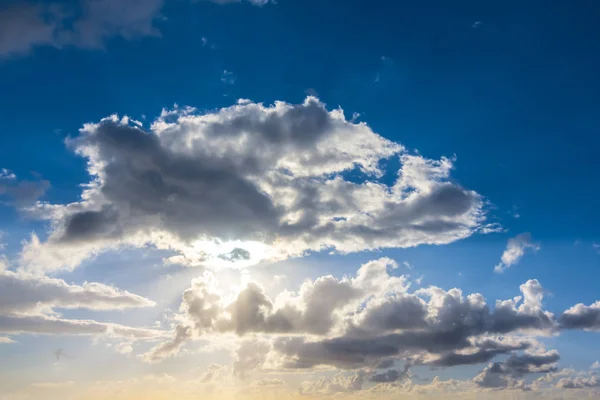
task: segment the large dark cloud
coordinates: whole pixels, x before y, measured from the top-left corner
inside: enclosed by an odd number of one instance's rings
[[[329,277],[322,277],[313,282],[306,282],[298,294],[288,293],[281,299],[271,300],[257,284],[250,284],[240,292],[232,303],[225,305],[208,278],[195,280],[191,288],[184,293],[181,309],[188,328],[186,340],[214,332],[234,332],[239,335],[250,333],[264,333],[280,335],[273,341],[273,349],[279,355],[285,368],[311,368],[323,365],[330,365],[346,369],[372,367],[395,358],[412,358],[412,365],[426,365],[440,367],[485,363],[500,355],[528,349],[534,344],[529,340],[502,336],[523,332],[553,333],[558,329],[553,315],[542,308],[543,289],[537,280],[531,280],[520,286],[523,296],[510,300],[497,302],[495,307],[490,308],[480,294],[472,294],[465,298],[457,288],[447,291],[434,287],[407,293],[404,277],[391,277],[385,265],[395,267],[388,258],[362,265],[356,277],[339,280]],[[184,342],[176,338],[171,345],[165,344],[167,352],[160,345],[151,352],[151,359],[158,361],[172,354],[172,350]],[[319,339],[308,339],[306,335],[324,336]]]
[[[482,199],[478,194],[449,181],[452,159],[431,160],[404,153],[403,147],[376,134],[365,124],[346,120],[341,110],[329,111],[317,98],[308,97],[304,103],[293,105],[281,102],[269,107],[242,100],[237,105],[202,115],[190,108],[164,112],[147,131],[127,118],[110,117],[97,124],[84,125],[80,135],[67,141],[70,147],[87,159],[92,181],[82,195],[82,201],[66,205],[39,204],[30,210],[32,214],[53,221],[54,229],[48,243],[25,248],[26,264],[46,263],[45,269],[60,268],[65,265],[75,266],[87,255],[112,246],[150,244],[182,252],[178,262],[193,264],[211,259],[223,262],[254,262],[258,259],[279,259],[325,249],[350,252],[387,247],[407,247],[419,245],[448,243],[468,236],[478,230],[483,220]],[[267,247],[262,253],[239,242],[234,256],[231,249],[212,255],[207,248],[192,247],[197,240],[218,242],[253,241]],[[393,156],[400,157],[401,166],[392,185],[380,182],[382,161]],[[343,173],[354,170],[352,181]],[[49,260],[48,253],[63,255]]]

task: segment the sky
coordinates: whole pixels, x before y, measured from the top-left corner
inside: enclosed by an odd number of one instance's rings
[[[334,398],[563,399],[600,397],[600,245],[598,195],[600,128],[600,48],[597,2],[486,1],[282,0],[7,0],[0,2],[0,392],[0,400],[27,399],[311,399]]]

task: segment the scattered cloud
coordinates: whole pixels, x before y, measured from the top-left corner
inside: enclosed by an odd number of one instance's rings
[[[577,389],[592,388],[596,388],[600,387],[600,379],[596,376],[591,376],[587,377],[570,377],[561,379],[557,382],[556,387],[566,389]]]
[[[85,49],[102,49],[109,39],[120,38],[131,41],[145,37],[160,37],[161,33],[156,23],[164,18],[161,12],[166,0],[134,0],[125,2],[120,0],[77,0],[70,2],[58,0],[43,2],[32,0],[7,0],[0,5],[0,58],[13,57],[27,54],[37,47],[52,47],[58,49],[69,47],[75,47]],[[265,0],[246,0],[252,5],[263,6],[273,1]],[[211,0],[220,4],[240,2],[242,0]]]
[[[146,36],[159,36],[160,32],[154,24],[161,16],[160,12],[164,4],[164,0],[139,0],[128,2],[117,0],[80,0],[70,3],[58,1],[43,3],[26,0],[26,1],[10,1],[2,5],[0,24],[0,57],[15,56],[29,53],[33,48],[41,46],[51,46],[59,49],[64,47],[95,48],[102,48],[107,40],[114,37],[121,37],[127,40],[131,40]]]
[[[12,171],[3,168],[0,172],[0,202],[3,202],[20,207],[29,206],[34,203],[45,194],[50,187],[50,182],[42,179],[30,180],[20,180]]]
[[[522,233],[513,238],[509,238],[506,249],[503,253],[499,264],[494,267],[494,272],[501,273],[512,266],[518,263],[525,254],[527,250],[537,251],[540,249],[540,245],[532,241],[531,233]]]
[[[41,276],[22,275],[3,268],[0,272],[0,333],[12,335],[28,334],[65,335],[85,335],[127,338],[133,340],[158,339],[165,333],[150,329],[130,327],[117,324],[98,322],[91,320],[65,319],[56,311],[65,309],[110,310],[124,310],[130,308],[151,307],[156,304],[149,299],[100,283],[86,282],[82,285],[71,285],[60,279]],[[57,358],[65,354],[60,349]]]
[[[600,301],[598,301],[589,306],[582,304],[578,304],[565,311],[560,317],[559,321],[564,329],[580,329],[594,331],[600,331]]]
[[[228,85],[232,85],[235,84],[236,80],[236,78],[234,74],[230,71],[226,70],[224,70],[221,76],[221,81],[224,83]]]
[[[10,315],[0,315],[0,333],[12,335],[28,334],[39,335],[73,335],[100,336],[120,338],[126,338],[134,340],[153,339],[157,339],[164,336],[164,332],[149,329],[130,327],[117,324],[105,323],[98,322],[91,320],[85,320],[65,319],[48,316],[22,316]]]

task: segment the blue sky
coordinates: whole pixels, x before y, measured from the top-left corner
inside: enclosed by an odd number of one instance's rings
[[[536,278],[544,289],[543,308],[558,316],[579,302],[589,306],[599,300],[600,248],[598,197],[600,105],[598,5],[591,1],[561,2],[426,2],[279,0],[275,3],[141,0],[126,6],[112,0],[43,1],[10,1],[0,6],[0,169],[5,168],[0,182],[0,223],[6,271],[28,279],[59,279],[76,286],[95,281],[157,303],[151,309],[90,311],[97,306],[53,307],[41,316],[159,329],[169,338],[185,316],[181,297],[192,279],[212,273],[223,290],[255,280],[273,301],[282,290],[297,291],[303,281],[331,274],[339,279],[355,276],[360,265],[388,256],[400,265],[387,271],[394,276],[409,274],[413,290],[431,286],[483,294],[489,304],[519,295],[519,285]],[[114,113],[143,123],[143,130],[161,138],[195,134],[183,128],[179,134],[161,133],[150,127],[154,120],[184,126],[184,118],[219,117],[240,99],[239,109],[265,114],[276,101],[301,110],[308,95],[334,120],[333,109],[344,109],[344,130],[367,123],[366,143],[376,143],[381,177],[356,167],[369,157],[356,150],[354,166],[327,172],[350,184],[376,183],[393,186],[406,154],[421,160],[449,159],[454,167],[446,177],[429,179],[424,187],[438,184],[476,195],[469,209],[480,214],[459,219],[469,229],[426,238],[384,236],[377,246],[357,244],[367,237],[319,238],[303,247],[283,230],[264,229],[260,217],[248,219],[253,234],[275,235],[283,241],[277,257],[264,257],[246,265],[222,265],[223,254],[213,253],[218,265],[190,259],[189,227],[179,219],[154,227],[150,221],[171,214],[164,199],[153,204],[159,211],[140,210],[148,220],[127,222],[123,209],[100,183],[101,203],[118,209],[117,220],[132,224],[110,233],[85,226],[74,237],[65,239],[77,214],[99,209],[96,203],[81,200],[82,184],[93,183],[88,167],[112,162],[128,144],[109,145],[95,138],[105,126],[137,129],[134,122],[98,122]],[[123,343],[110,339],[110,356],[88,336],[18,334],[2,330],[14,344],[0,344],[0,353],[13,367],[0,363],[0,372],[19,376],[13,391],[33,396],[49,387],[24,376],[38,370],[40,383],[61,382],[67,391],[89,380],[110,378],[76,357],[53,360],[55,348],[86,355],[88,361],[103,356],[110,365],[122,365],[128,377],[149,372],[185,379],[182,365],[206,369],[210,363],[228,365],[236,351],[223,347],[201,362],[194,357],[205,337],[195,332],[181,353],[158,364],[145,364],[142,359],[160,340],[141,343],[124,340],[135,349],[124,359],[112,349]],[[589,380],[599,379],[588,367],[600,358],[597,333],[569,329],[546,336],[518,331],[543,343],[535,352],[558,350],[561,358],[556,371],[571,368],[586,372]],[[435,370],[425,361],[411,369],[419,376],[472,382],[488,363]],[[34,231],[44,249],[69,248],[59,257],[71,257],[74,242],[84,254],[53,267],[41,267],[50,253],[26,253]],[[209,239],[225,240],[215,232],[227,232],[229,239],[250,240],[243,221],[233,228],[190,216]],[[117,170],[143,154],[135,150],[116,165],[110,188],[133,186],[128,170]],[[302,181],[304,170],[327,167],[288,160],[281,154],[291,176]],[[195,161],[221,169],[213,157],[218,148],[209,142],[198,142],[208,150]],[[180,241],[159,244],[156,239],[137,239],[142,232],[172,233]],[[274,205],[282,194],[256,176],[243,178],[263,188]],[[230,204],[224,199],[197,213],[229,220],[218,204]],[[315,382],[322,372],[316,369],[313,376],[283,379],[296,395],[299,381]],[[10,191],[25,182],[40,188],[39,196]],[[191,266],[166,265],[165,258],[183,254]],[[363,369],[373,376],[372,365],[338,369],[347,375]],[[222,193],[208,188],[196,199],[201,203]],[[88,145],[103,154],[96,159],[85,153]],[[522,253],[510,258],[511,238]],[[394,142],[406,148],[384,156]],[[42,371],[54,362],[60,364],[50,374]],[[493,272],[502,259],[506,268],[503,273]],[[371,195],[363,194],[353,200],[367,203]],[[249,198],[235,199],[238,211]],[[586,330],[600,330],[600,319]],[[326,157],[338,158],[334,145]],[[529,384],[540,375],[522,376]],[[382,211],[361,209],[362,216]],[[247,156],[245,148],[232,162]],[[306,148],[286,149],[288,155]],[[176,110],[165,118],[161,110]],[[309,384],[315,396],[324,394]],[[86,123],[98,124],[79,132]],[[196,108],[187,115],[184,106]]]

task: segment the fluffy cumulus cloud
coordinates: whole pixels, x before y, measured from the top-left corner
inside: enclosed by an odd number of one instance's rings
[[[501,257],[501,262],[494,267],[494,272],[501,273],[512,266],[518,263],[525,254],[527,250],[538,251],[541,246],[533,241],[530,233],[522,233],[508,240],[507,246]]]
[[[184,292],[176,330],[172,340],[158,345],[144,356],[146,361],[158,362],[177,353],[180,347],[188,341],[217,334],[234,334],[241,337],[250,334],[268,334],[271,338],[269,351],[261,344],[265,362],[275,368],[294,369],[310,369],[322,366],[331,366],[344,369],[373,368],[388,369],[370,377],[378,381],[397,380],[404,374],[392,368],[395,359],[401,359],[412,365],[443,367],[485,363],[497,356],[537,348],[537,342],[520,334],[547,335],[558,331],[559,325],[553,314],[543,309],[543,289],[537,280],[531,280],[520,286],[522,295],[509,300],[497,301],[493,308],[488,305],[482,295],[476,293],[465,296],[458,288],[445,291],[435,286],[411,292],[408,277],[394,275],[396,263],[387,257],[364,264],[355,276],[339,279],[329,276],[305,281],[297,292],[284,291],[272,300],[257,283],[251,283],[234,295],[223,293],[210,273],[192,282],[192,286]]]
[[[578,304],[567,310],[560,316],[560,322],[563,328],[568,329],[581,329],[595,331],[600,331],[600,301],[598,301],[589,306],[582,304]]]
[[[328,110],[317,98],[309,97],[301,105],[278,102],[271,106],[241,100],[234,106],[204,113],[188,108],[164,111],[147,131],[127,118],[109,117],[98,123],[85,125],[78,136],[68,140],[69,147],[87,160],[91,179],[78,202],[65,205],[41,203],[28,209],[31,214],[51,221],[53,229],[47,242],[40,242],[35,235],[24,248],[22,262],[27,270],[73,268],[87,257],[109,248],[150,244],[177,252],[168,262],[190,265],[212,263],[247,265],[266,259],[274,260],[327,249],[344,253],[390,247],[408,247],[424,244],[444,244],[469,236],[479,229],[484,219],[481,196],[450,181],[452,159],[433,160],[407,153],[402,145],[388,140],[374,132],[368,125],[347,120],[341,109]],[[399,158],[401,165],[397,172],[385,169],[386,161],[393,157]]]

